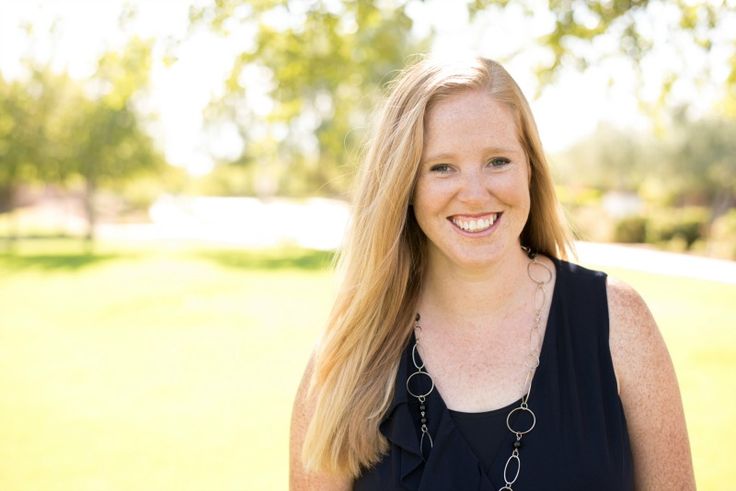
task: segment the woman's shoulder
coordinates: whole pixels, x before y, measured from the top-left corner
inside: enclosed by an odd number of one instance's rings
[[[613,363],[622,392],[626,390],[626,384],[640,385],[663,367],[672,366],[664,339],[648,306],[642,297],[632,286],[615,277],[608,277],[606,286],[609,317],[609,344]]]
[[[651,311],[642,297],[635,289],[625,282],[615,277],[607,277],[606,286],[607,299],[609,314],[609,340],[613,359],[619,365],[629,365],[635,362],[646,363],[646,358],[642,359],[640,355],[640,350],[660,349],[664,348],[664,343]]]
[[[618,279],[609,277],[607,281],[610,332],[609,341],[611,355],[620,388],[620,396],[626,416],[635,459],[637,489],[694,489],[691,458],[687,433],[676,375],[665,341],[649,308],[639,293],[629,285]]]
[[[627,283],[615,277],[608,276],[606,287],[610,313],[616,322],[618,326],[624,329],[632,335],[640,334],[647,334],[647,331],[656,330],[656,324],[652,315],[647,305],[641,295],[631,286]]]

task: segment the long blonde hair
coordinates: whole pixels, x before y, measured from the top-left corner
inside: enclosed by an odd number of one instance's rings
[[[530,194],[531,202],[530,214],[521,236],[521,244],[550,256],[566,258],[570,242],[568,229],[563,225],[549,170],[529,106],[520,89],[503,67],[494,61],[479,58],[464,64],[448,65],[425,59],[408,68],[394,81],[360,168],[354,197],[351,227],[339,263],[343,279],[323,336],[316,351],[310,393],[316,404],[306,435],[302,455],[306,468],[353,477],[378,462],[389,445],[379,430],[379,425],[392,400],[395,375],[400,357],[411,333],[414,308],[420,289],[424,265],[425,237],[415,221],[410,204],[423,147],[425,112],[439,99],[460,91],[475,88],[484,89],[499,101],[508,104],[516,116],[517,130],[531,166]]]

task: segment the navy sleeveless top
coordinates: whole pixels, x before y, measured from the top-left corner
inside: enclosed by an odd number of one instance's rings
[[[520,475],[512,488],[516,491],[610,491],[633,490],[633,464],[625,417],[618,393],[609,347],[606,274],[554,259],[557,275],[544,340],[528,403],[537,419],[534,429],[522,438]],[[406,378],[414,371],[411,359],[412,336],[398,365],[394,398],[380,426],[380,430],[391,446],[379,463],[363,472],[354,482],[354,491],[381,491],[404,490],[433,491],[497,491],[504,485],[504,466],[512,450],[515,437],[505,426],[505,417],[510,407],[478,414],[460,414],[449,411],[436,388],[427,398],[427,423],[434,445],[424,457],[420,454],[419,409],[416,399],[406,392]],[[499,419],[504,429],[478,430],[478,434],[496,435],[488,448],[479,449],[479,439],[469,435],[469,425],[499,424]],[[460,426],[455,420],[463,417]]]

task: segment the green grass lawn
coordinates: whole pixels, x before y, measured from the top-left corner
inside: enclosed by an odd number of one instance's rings
[[[51,245],[20,244],[17,254],[0,257],[0,491],[103,490],[283,490],[287,488],[288,423],[294,391],[311,348],[327,315],[335,288],[327,254],[298,251],[259,253],[166,246],[153,249],[102,245],[95,256],[84,256],[63,242]],[[670,278],[619,270],[611,272],[634,285],[650,304],[669,345],[681,381],[700,490],[727,490],[736,479],[732,458],[736,453],[736,409],[734,405],[736,362],[736,287],[708,282]]]

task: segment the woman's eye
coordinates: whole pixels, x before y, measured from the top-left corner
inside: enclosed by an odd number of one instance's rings
[[[433,172],[441,173],[445,173],[450,172],[451,168],[449,164],[436,164],[432,166],[431,165],[430,171]]]
[[[501,167],[510,163],[510,159],[503,157],[498,157],[490,159],[488,163],[493,167]]]

